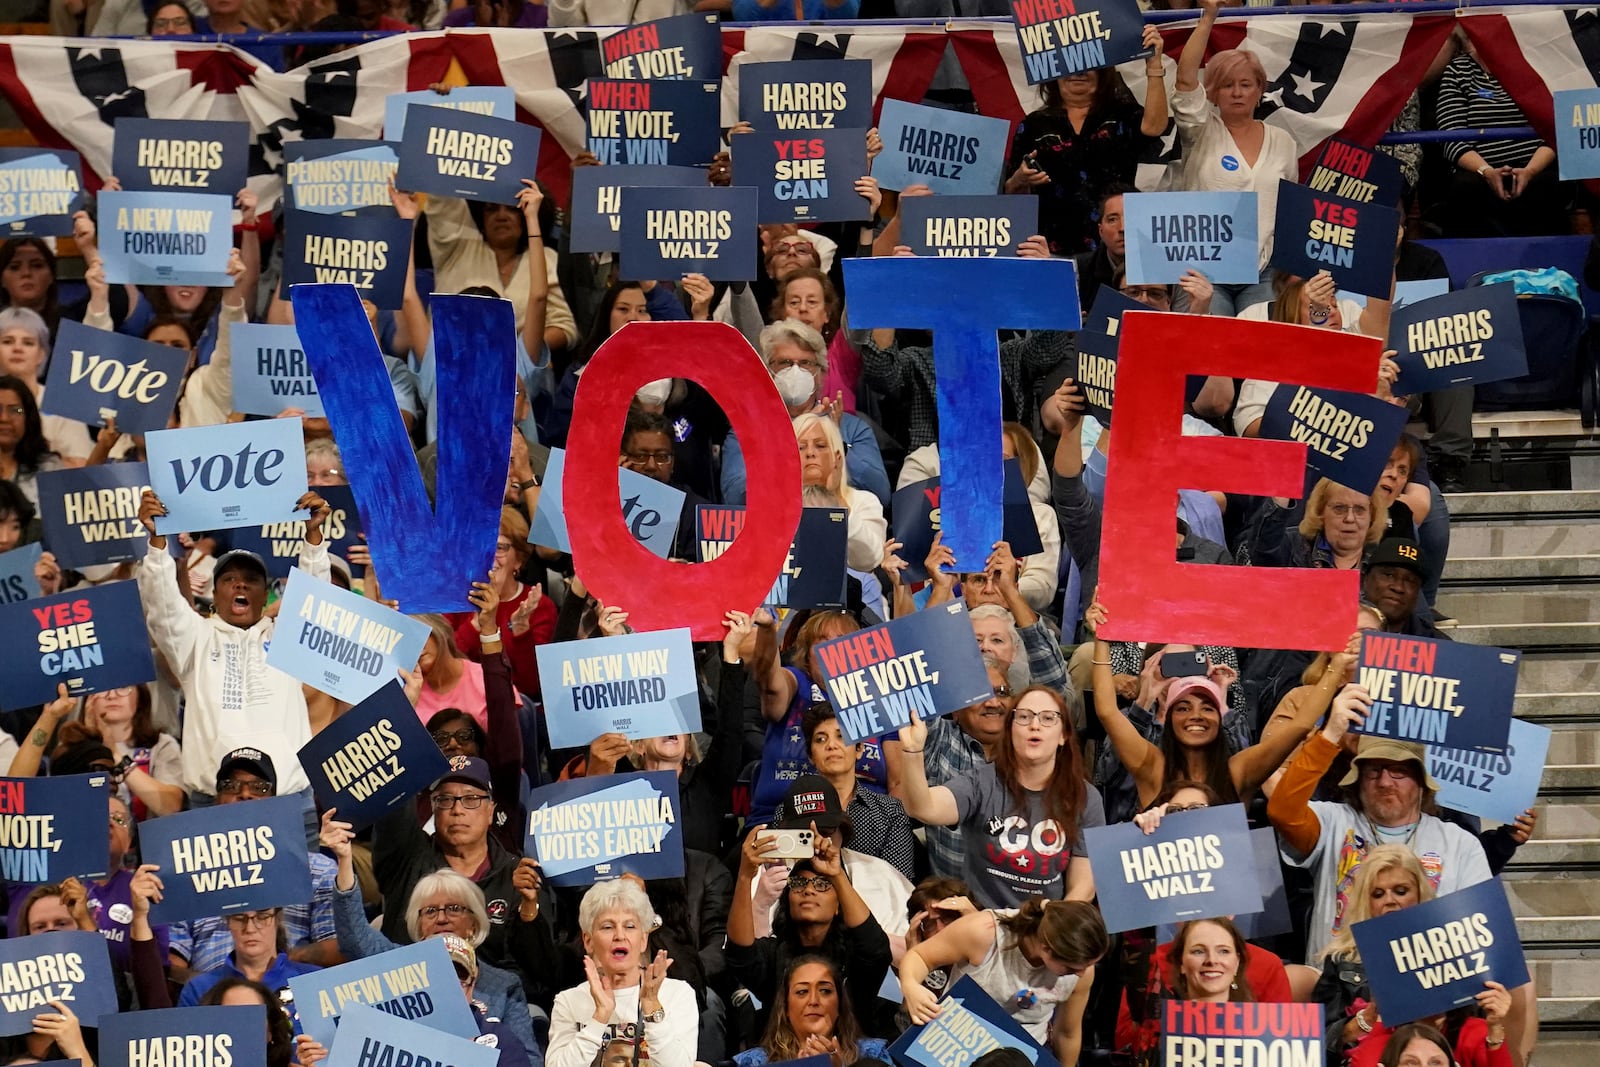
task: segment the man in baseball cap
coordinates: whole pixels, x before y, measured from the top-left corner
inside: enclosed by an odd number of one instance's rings
[[[485,1004],[472,998],[479,971],[475,949],[469,941],[453,933],[438,934],[453,964],[464,995],[467,999],[480,1032],[474,1040],[478,1044],[499,1050],[497,1067],[529,1067],[530,1061],[527,1049],[508,1027],[497,1018],[488,1017]]]
[[[1431,621],[1432,613],[1420,596],[1427,562],[1416,534],[1412,513],[1402,501],[1390,507],[1389,529],[1368,558],[1362,580],[1362,598],[1383,611],[1385,632],[1436,638],[1448,638]]]

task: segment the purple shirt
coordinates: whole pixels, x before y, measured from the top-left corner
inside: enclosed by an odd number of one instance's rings
[[[114,969],[125,972],[130,969],[129,925],[132,918],[131,895],[130,888],[133,872],[119,869],[103,885],[89,882],[89,909],[106,940]],[[23,902],[35,886],[23,883],[8,883],[8,930],[13,938],[27,934],[20,913]],[[153,929],[163,961],[168,956],[168,926],[156,924]]]
[[[510,25],[515,28],[546,28],[548,15],[544,4],[525,2],[516,21]],[[464,7],[448,12],[441,25],[446,28],[468,28],[475,27],[475,6],[471,4]]]

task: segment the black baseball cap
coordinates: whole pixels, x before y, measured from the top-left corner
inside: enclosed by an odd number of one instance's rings
[[[228,781],[235,770],[243,769],[270,783],[276,793],[278,782],[275,766],[270,756],[257,748],[249,747],[242,747],[231,751],[222,758],[217,775],[218,783]]]

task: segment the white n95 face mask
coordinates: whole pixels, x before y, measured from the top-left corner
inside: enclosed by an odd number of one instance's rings
[[[792,407],[803,403],[811,399],[816,389],[816,380],[811,372],[797,366],[790,366],[776,374],[773,380],[785,404]]]
[[[663,406],[670,396],[673,381],[670,377],[649,382],[637,391],[636,397],[640,403],[649,406]]]

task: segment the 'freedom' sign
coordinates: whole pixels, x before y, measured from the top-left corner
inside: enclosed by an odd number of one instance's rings
[[[100,247],[108,283],[214,286],[231,287],[232,281],[226,270],[232,248],[232,200],[229,196],[164,192],[101,192],[97,206],[102,228]]]
[[[357,704],[396,677],[397,669],[413,669],[431,631],[427,625],[380,603],[292,568],[280,602],[279,625],[267,654],[266,663],[344,702]]]
[[[1514,284],[1504,282],[1491,285],[1475,286],[1394,308],[1388,338],[1401,374],[1394,384],[1396,394],[1415,395],[1463,384],[1476,384],[1522,377],[1528,369]]]
[[[137,435],[166,428],[182,387],[189,356],[184,350],[122,334],[93,328],[65,318],[59,326],[51,361],[54,372],[40,411],[96,425],[115,417],[118,431]]]
[[[1011,7],[1029,84],[1035,84],[1098,68],[1117,65],[1146,53],[1142,41],[1144,16],[1132,0],[1011,0]]]
[[[37,482],[45,541],[60,567],[70,569],[142,559],[148,548],[148,535],[137,517],[143,491],[149,486],[148,467],[142,463],[114,463],[38,473]]]
[[[0,637],[6,642],[7,654],[0,657],[0,704],[9,710],[56,700],[58,684],[66,684],[70,696],[83,696],[109,689],[152,681],[156,676],[138,590],[134,581],[120,581],[98,586],[85,586],[47,597],[0,606]]]
[[[1222,915],[1248,914],[1261,911],[1262,902],[1249,830],[1242,805],[1234,804],[1167,816],[1148,836],[1133,822],[1084,829],[1084,840],[1097,886],[1102,887],[1101,907],[1108,931],[1115,932]]]
[[[1171,1067],[1203,1067],[1214,1064],[1273,1064],[1298,1067],[1314,1067],[1324,1062],[1322,1005],[1293,1003],[1206,1002],[1173,998],[1159,1000],[1163,1034],[1160,1062]]]
[[[631,738],[647,738],[700,730],[699,695],[688,628],[679,628],[541,645],[536,650],[541,686],[545,694],[545,713],[551,746],[558,749],[585,746],[603,733],[620,733]]]
[[[847,744],[865,741],[897,730],[908,723],[915,712],[924,722],[989,698],[993,692],[963,602],[955,601],[818,644],[814,654],[821,669],[819,680],[837,713],[841,735]]]
[[[1509,731],[1520,653],[1512,650],[1404,635],[1369,632],[1363,636],[1359,676],[1374,701],[1364,724],[1356,732],[1452,748],[1494,752],[1505,751]]]
[[[1127,283],[1137,285],[1177,283],[1189,269],[1198,271],[1216,284],[1247,284],[1259,281],[1256,192],[1170,192],[1166,193],[1135,193],[1124,196],[1124,220],[1126,233]]]
[[[372,956],[290,977],[288,985],[294,997],[294,1007],[303,1031],[325,1047],[333,1046],[340,1018],[349,1005],[363,1005],[397,1018],[413,1021],[447,1034],[470,1039],[480,1034],[465,997],[457,995],[457,974],[442,940],[431,936],[421,941]],[[339,816],[342,821],[346,813],[341,806]]]
[[[262,421],[164,430],[147,434],[146,443],[151,486],[168,512],[155,520],[159,535],[259,525],[293,519],[296,502],[307,492],[304,440],[299,419],[274,419]]]
[[[303,801],[298,794],[188,810],[142,824],[141,847],[146,862],[158,864],[164,887],[162,899],[151,906],[151,923],[161,923],[304,903],[313,897],[307,854]]]
[[[11,883],[35,883],[58,882],[69,877],[99,877],[107,873],[108,854],[105,846],[78,829],[101,817],[108,805],[109,777],[103,773],[29,778],[0,778],[0,877]]]
[[[449,771],[448,762],[409,703],[398,680],[392,679],[315,735],[297,754],[323,810],[337,808],[338,818],[359,830],[376,822],[389,808],[414,796]]]
[[[1406,408],[1369,395],[1281,383],[1270,397],[1261,421],[1260,437],[1306,443],[1308,467],[1335,482],[1365,495],[1373,491],[1408,417]]]
[[[81,181],[81,161],[78,153],[69,150],[32,147],[0,148],[0,237],[69,235],[72,230],[72,215],[85,206],[86,200]]]
[[[544,876],[555,886],[583,886],[629,874],[649,879],[683,877],[684,865],[676,773],[666,771],[611,775],[561,782],[531,791],[527,801],[528,817],[525,854],[537,858]]]
[[[100,1025],[101,1016],[114,1017],[118,1012],[117,994],[106,941],[100,932],[72,930],[11,937],[0,942],[0,1027],[0,1037],[32,1033],[34,1017],[50,1010],[49,1003],[57,1000],[70,1008],[85,1028]],[[104,819],[104,800],[95,818]]]

